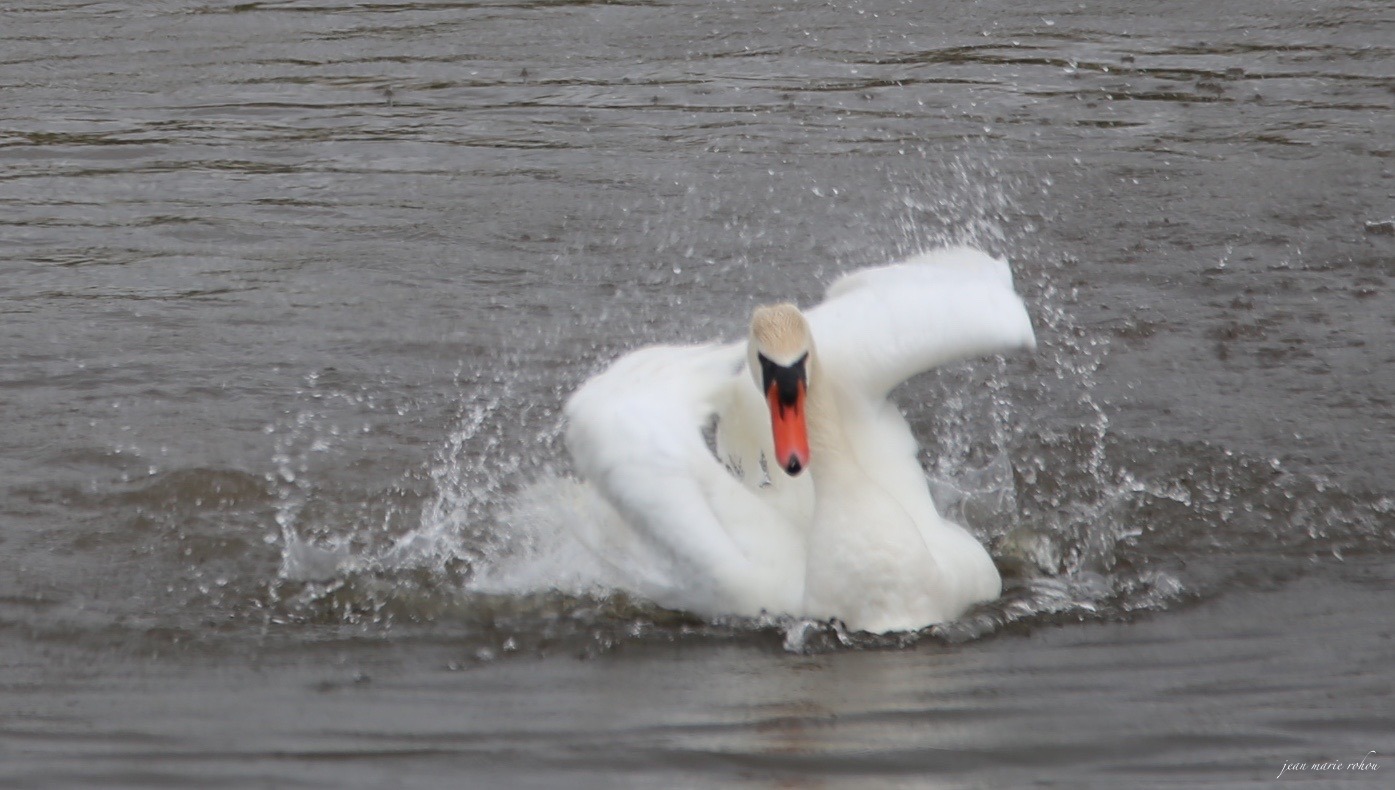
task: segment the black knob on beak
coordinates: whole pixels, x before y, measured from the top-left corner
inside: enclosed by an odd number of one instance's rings
[[[791,456],[786,465],[785,470],[791,477],[796,476],[801,472],[802,466],[798,458],[794,456]]]

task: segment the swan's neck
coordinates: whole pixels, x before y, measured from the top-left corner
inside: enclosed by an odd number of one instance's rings
[[[845,478],[850,474],[861,472],[856,461],[836,393],[832,388],[832,382],[824,381],[814,358],[811,373],[812,384],[807,393],[807,426],[810,450],[810,473],[817,487],[820,480],[830,482],[835,478]]]

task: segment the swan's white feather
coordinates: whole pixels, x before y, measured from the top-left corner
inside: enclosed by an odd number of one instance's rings
[[[604,558],[621,564],[642,556],[659,565],[641,592],[666,605],[714,613],[758,614],[761,610],[794,611],[802,593],[802,543],[793,525],[712,457],[701,431],[729,400],[745,354],[738,345],[723,346],[652,346],[629,354],[583,385],[567,403],[567,444],[582,477],[595,485],[631,528],[628,538],[598,546],[594,537],[587,544],[602,552],[626,552],[629,556]]]
[[[1035,348],[1034,334],[1024,305],[1014,290],[1009,265],[971,248],[951,248],[924,253],[901,263],[859,271],[840,278],[828,289],[824,303],[806,312],[825,366],[839,371],[840,380],[862,389],[869,398],[883,398],[893,387],[917,374],[947,364],[984,355]]]
[[[915,455],[917,446],[902,415],[885,397],[896,384],[927,369],[963,359],[1035,346],[1031,325],[1006,264],[973,249],[937,250],[898,264],[855,272],[832,284],[823,303],[805,312],[824,375],[837,382],[841,409],[853,435],[850,449],[885,496],[860,511],[850,505],[856,494],[845,494],[845,530],[857,530],[859,518],[908,517],[921,537],[911,554],[874,543],[809,543],[810,529],[821,509],[809,475],[791,478],[761,460],[772,456],[768,411],[746,364],[745,345],[655,346],[633,351],[587,382],[567,401],[567,444],[578,470],[618,512],[620,519],[601,533],[583,530],[579,538],[641,593],[665,605],[707,614],[777,612],[841,617],[874,631],[913,628],[958,615],[969,603],[998,595],[999,579],[986,553],[968,531],[937,516]],[[858,557],[814,556],[821,546],[857,546],[870,558],[929,579],[912,597],[929,595],[934,601],[908,601],[894,578],[884,590],[874,575],[858,589],[856,572],[843,581],[843,570]],[[716,419],[717,459],[707,445],[702,432]],[[806,572],[822,579],[820,590],[806,590]],[[921,557],[913,568],[903,558]],[[805,611],[830,606],[837,611]]]

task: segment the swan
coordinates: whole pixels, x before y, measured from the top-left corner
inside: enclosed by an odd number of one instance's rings
[[[987,551],[968,530],[940,516],[934,505],[908,423],[888,397],[894,386],[920,372],[966,358],[1035,347],[1034,331],[1007,264],[973,248],[948,248],[843,276],[828,289],[823,302],[807,311],[786,303],[756,308],[745,341],[687,346],[651,346],[626,354],[578,388],[565,404],[565,442],[579,475],[613,511],[613,519],[576,519],[579,542],[621,580],[618,584],[661,605],[707,616],[780,614],[842,621],[850,629],[880,633],[915,630],[958,617],[967,607],[1000,595],[1001,579]]]

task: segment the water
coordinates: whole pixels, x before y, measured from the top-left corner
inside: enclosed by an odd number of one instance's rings
[[[1388,596],[1395,570],[1392,360],[1395,188],[1395,12],[1382,3],[1231,2],[1222,21],[1211,4],[831,3],[52,3],[0,10],[0,349],[0,544],[8,561],[0,575],[0,776],[19,786],[437,786],[462,780],[525,786],[1173,785],[1270,783],[1285,764],[1395,754]],[[946,242],[971,242],[1012,260],[1043,345],[1036,357],[981,361],[921,377],[899,390],[942,506],[982,535],[1008,576],[1005,598],[924,634],[876,639],[789,620],[705,622],[587,586],[558,529],[574,516],[559,411],[567,392],[617,354],[641,344],[736,337],[754,303],[791,298],[810,304],[836,274]],[[1387,765],[1325,776],[1344,787],[1388,784]]]

